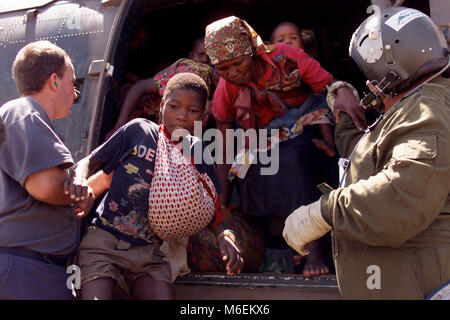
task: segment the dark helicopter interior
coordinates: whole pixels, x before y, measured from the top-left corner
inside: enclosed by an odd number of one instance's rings
[[[231,0],[208,1],[202,0],[180,1],[157,1],[135,0],[130,5],[122,22],[120,35],[116,39],[112,62],[115,68],[113,77],[108,79],[100,132],[99,143],[103,141],[105,136],[113,127],[119,112],[118,102],[121,87],[125,80],[125,75],[130,69],[134,69],[140,78],[148,78],[178,59],[187,56],[195,39],[204,35],[205,27],[210,23],[221,18],[234,15],[246,20],[265,41],[270,41],[271,32],[280,22],[289,21],[296,24],[303,30],[305,51],[319,61],[321,65],[337,78],[350,82],[361,92],[365,91],[364,79],[357,66],[348,55],[348,47],[352,34],[360,23],[368,16],[367,9],[371,4],[370,0],[358,1],[349,0],[333,1],[314,1],[280,0],[275,2],[270,0]],[[410,0],[403,5],[417,9],[429,14],[428,1]],[[140,43],[138,50],[132,48],[143,29],[148,37]]]

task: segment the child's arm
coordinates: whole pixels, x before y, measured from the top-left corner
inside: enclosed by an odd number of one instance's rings
[[[228,229],[225,223],[224,224],[225,220],[229,220],[229,218],[232,213],[225,207],[220,205],[219,201],[217,201],[216,206],[216,211],[213,219],[208,226],[215,236],[218,242],[219,247],[222,256],[222,260],[227,263],[226,268],[227,274],[232,275],[236,273],[240,273],[244,265],[243,257],[236,241],[236,237],[234,233],[231,229]],[[224,213],[227,216],[224,219]]]
[[[76,163],[70,175],[69,181],[65,185],[65,193],[70,195],[70,197],[76,201],[82,200],[84,195],[88,189],[87,178],[102,164],[101,161],[92,155],[89,155]]]
[[[222,228],[221,231],[216,230],[216,238],[217,238],[223,261],[228,261],[226,266],[227,274],[232,275],[236,273],[240,273],[244,265],[244,261],[240,250],[237,245],[236,241],[236,237],[233,231],[229,229]]]
[[[106,174],[103,170],[99,170],[93,175],[88,178],[87,182],[88,186],[92,188],[92,191],[94,195],[94,197],[96,197],[104,192],[109,189],[112,179],[114,171],[109,174]]]
[[[122,107],[121,105],[119,116],[113,129],[107,134],[106,139],[107,139],[119,128],[128,122],[129,117],[135,108],[141,97],[145,94],[158,94],[158,89],[153,78],[147,78],[139,81],[133,85],[127,93],[124,100]]]
[[[312,139],[312,140],[316,147],[324,151],[327,155],[327,156],[331,157],[335,156],[336,152],[335,147],[333,136],[333,132],[332,128],[330,124],[318,124],[319,129],[322,137],[322,139]]]
[[[215,195],[214,197],[215,213],[212,220],[208,225],[208,227],[215,236],[218,242],[219,248],[221,252],[222,259],[226,264],[227,274],[232,275],[236,273],[240,273],[244,265],[242,255],[234,234],[232,230],[229,229],[230,224],[229,223],[232,218],[232,214],[230,210],[226,208],[226,206],[222,204],[219,194],[223,194],[221,182],[217,171],[214,165],[208,165],[206,168],[206,173],[209,177],[215,186]],[[203,142],[204,148],[206,146]]]

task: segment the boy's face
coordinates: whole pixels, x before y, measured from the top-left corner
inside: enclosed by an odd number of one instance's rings
[[[166,98],[163,105],[162,118],[164,124],[170,135],[177,129],[187,129],[192,136],[194,133],[194,121],[201,121],[205,112],[205,107],[199,94],[195,90],[187,89],[175,89]]]
[[[287,44],[292,45],[298,48],[303,48],[303,44],[301,38],[298,28],[292,25],[282,25],[278,27],[277,27],[274,32],[273,41],[275,43],[279,42]]]

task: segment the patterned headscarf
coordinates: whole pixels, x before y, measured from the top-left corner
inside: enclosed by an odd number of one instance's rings
[[[253,54],[260,55],[266,53],[267,49],[262,40],[247,22],[234,16],[231,16],[214,22],[206,27],[205,44],[206,51],[213,65],[245,55]]]

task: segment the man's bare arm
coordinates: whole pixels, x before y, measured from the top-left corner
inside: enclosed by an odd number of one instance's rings
[[[52,167],[50,168],[33,173],[28,176],[25,181],[24,186],[28,193],[38,200],[47,203],[54,205],[69,205],[71,201],[70,197],[64,193],[64,181],[69,178],[69,174],[67,170],[59,167]]]

